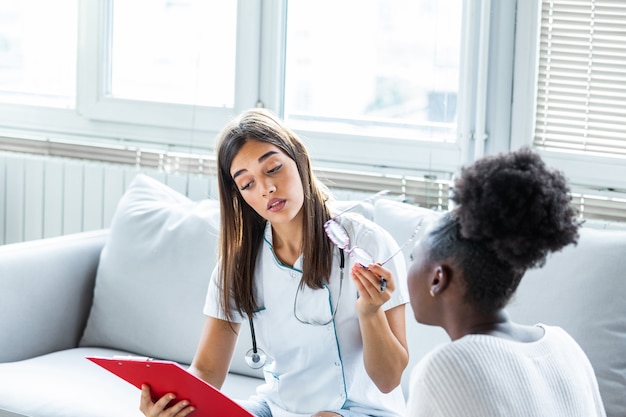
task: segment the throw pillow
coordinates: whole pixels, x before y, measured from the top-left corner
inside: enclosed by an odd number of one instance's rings
[[[216,259],[219,218],[219,203],[214,200],[193,201],[162,183],[146,175],[140,174],[134,178],[119,203],[111,223],[110,233],[102,251],[96,277],[93,303],[84,334],[80,342],[80,346],[96,346],[114,348],[152,357],[191,363],[204,322],[203,307],[207,288]]]
[[[626,268],[626,232],[622,230],[600,230],[584,227],[580,231],[579,245],[571,245],[549,257],[544,268],[527,271],[507,309],[514,321],[527,324],[543,323],[562,327],[576,340],[587,355],[595,370],[601,394],[608,416],[626,416],[626,405],[624,394],[626,383],[626,361],[623,356],[626,343],[626,286],[623,281]]]

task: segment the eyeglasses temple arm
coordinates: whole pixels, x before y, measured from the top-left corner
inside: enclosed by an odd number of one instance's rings
[[[420,219],[420,221],[407,241],[401,246],[393,253],[387,258],[383,261],[378,263],[381,267],[382,266],[392,259],[395,256],[406,247],[409,243],[413,241],[417,235],[421,227],[422,222]]]
[[[380,265],[378,266],[383,266],[407,246],[409,242],[413,240],[414,239],[410,239],[404,244],[396,251],[383,261],[378,263]]]
[[[358,202],[347,208],[343,210],[339,213],[332,217],[332,219],[334,219],[349,211],[350,211],[362,204],[376,198],[386,194],[389,193],[389,190],[381,190],[375,194],[370,196],[363,200]]]

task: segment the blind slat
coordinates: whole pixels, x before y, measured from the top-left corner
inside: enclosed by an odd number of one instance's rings
[[[621,155],[626,154],[626,149],[620,146],[611,146],[611,142],[591,141],[584,141],[584,135],[578,135],[556,134],[552,132],[547,132],[540,137],[545,141],[543,145],[549,144],[551,146],[563,149],[585,149],[591,151],[600,151],[598,150],[609,151],[615,155]]]
[[[553,119],[555,123],[571,121],[574,123],[584,121],[592,127],[597,126],[599,131],[604,130],[605,129],[599,129],[603,127],[616,132],[624,132],[623,123],[626,123],[626,116],[616,117],[609,114],[605,115],[598,112],[593,115],[593,119],[590,115],[586,117],[584,113],[572,111],[560,110],[557,108],[551,108],[538,113],[538,119],[540,118],[546,124],[551,124]]]
[[[556,130],[558,129],[542,130],[537,136],[543,140],[548,139],[559,142],[568,143],[579,143],[590,144],[596,146],[600,146],[613,149],[614,152],[618,152],[620,149],[624,152],[626,152],[626,148],[621,144],[620,138],[606,136],[601,138],[597,136],[588,134],[582,129],[563,129]]]
[[[607,88],[613,84],[618,88],[624,88],[620,84],[626,80],[626,75],[620,71],[605,71],[591,67],[587,67],[584,69],[573,66],[566,67],[552,66],[547,63],[546,69],[539,73],[539,81],[548,81],[554,79],[559,79],[562,81],[571,80],[569,85],[574,86],[579,85],[579,90],[583,90],[581,84],[593,90],[594,88]]]

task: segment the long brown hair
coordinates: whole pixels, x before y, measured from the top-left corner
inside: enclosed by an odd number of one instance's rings
[[[221,304],[229,320],[233,319],[234,310],[251,317],[260,307],[255,295],[254,277],[256,261],[263,239],[264,230],[266,221],[245,202],[230,173],[232,161],[246,142],[253,140],[272,144],[283,150],[296,164],[304,190],[303,217],[303,274],[301,284],[313,288],[321,288],[329,279],[332,266],[332,245],[325,234],[323,225],[331,216],[325,204],[329,197],[326,187],[319,183],[313,172],[308,152],[302,142],[281,120],[268,110],[256,108],[244,112],[223,129],[217,141],[218,187],[219,185],[221,219],[219,244]]]

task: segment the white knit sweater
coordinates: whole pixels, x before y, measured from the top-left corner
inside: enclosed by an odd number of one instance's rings
[[[545,331],[544,336],[538,341],[530,343],[521,343],[487,335],[469,335],[443,346],[427,355],[414,369],[411,376],[408,409],[410,417],[473,417],[506,416],[585,417],[606,416],[600,395],[596,378],[590,362],[578,344],[562,328],[540,325]]]

